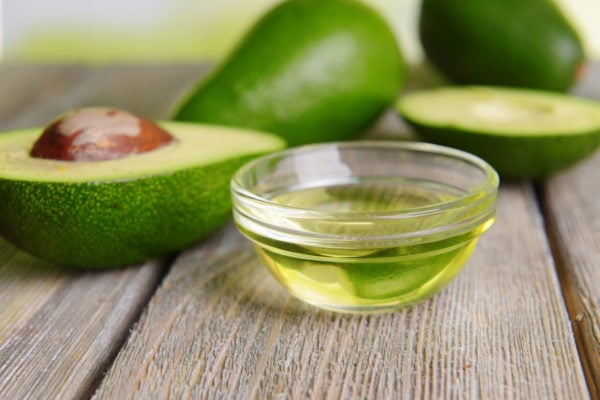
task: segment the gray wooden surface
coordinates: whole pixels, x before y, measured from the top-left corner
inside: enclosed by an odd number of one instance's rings
[[[598,399],[600,368],[600,152],[582,164],[542,182],[512,182],[501,184],[496,224],[481,239],[474,255],[460,275],[442,293],[412,308],[377,316],[351,316],[319,311],[292,298],[277,285],[260,265],[249,244],[231,225],[172,260],[155,260],[125,269],[100,272],[73,271],[38,261],[0,240],[0,398],[113,399],[201,398],[278,399],[396,398],[457,399]],[[206,69],[196,65],[107,67],[0,65],[0,130],[44,124],[63,111],[81,105],[111,105],[157,119],[166,117],[175,99]],[[595,65],[576,90],[582,95],[600,98],[600,65]],[[389,136],[404,135],[404,127],[390,113],[375,130]]]

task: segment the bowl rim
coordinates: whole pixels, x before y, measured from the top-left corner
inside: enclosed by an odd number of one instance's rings
[[[286,216],[307,219],[315,218],[322,219],[348,220],[381,219],[395,219],[419,217],[442,212],[468,205],[474,205],[487,201],[490,196],[496,195],[500,180],[499,175],[491,165],[481,158],[471,153],[455,148],[424,142],[411,141],[375,140],[355,140],[343,142],[327,142],[293,147],[267,154],[251,160],[238,169],[231,179],[230,185],[235,207],[238,202],[251,202],[253,207],[274,209]],[[481,184],[455,199],[404,210],[376,211],[359,212],[355,211],[319,210],[288,205],[275,202],[250,190],[243,185],[242,178],[260,165],[265,164],[275,159],[283,159],[296,154],[309,154],[327,148],[349,148],[364,149],[383,148],[381,149],[425,153],[435,156],[443,156],[464,161],[478,168],[483,172],[485,177]],[[318,184],[313,187],[322,186]]]

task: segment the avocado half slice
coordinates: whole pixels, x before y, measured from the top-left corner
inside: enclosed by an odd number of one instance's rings
[[[153,151],[107,161],[63,161],[31,157],[29,151],[43,129],[36,128],[0,133],[0,235],[18,247],[40,258],[63,265],[88,268],[106,268],[128,265],[173,252],[195,243],[220,227],[229,219],[230,209],[229,180],[237,168],[253,157],[285,147],[284,141],[275,135],[239,129],[189,123],[159,122],[158,124],[176,138],[173,143]]]
[[[408,94],[400,98],[396,106],[402,117],[411,125],[424,140],[458,148],[474,153],[488,161],[505,178],[540,178],[572,165],[593,153],[600,145],[600,102],[568,95],[535,90],[478,86],[465,87],[444,87]]]

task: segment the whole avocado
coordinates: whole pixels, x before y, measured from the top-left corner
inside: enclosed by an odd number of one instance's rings
[[[456,83],[525,87],[555,91],[565,91],[573,85],[585,59],[584,49],[577,32],[552,0],[422,0],[419,22],[419,35],[426,56],[437,69]]]
[[[285,139],[289,145],[351,139],[359,135],[392,103],[398,94],[404,79],[403,60],[395,37],[389,26],[379,14],[359,1],[351,0],[289,0],[277,5],[258,20],[226,60],[210,75],[198,83],[176,108],[172,118],[176,120],[238,126],[276,133]]]

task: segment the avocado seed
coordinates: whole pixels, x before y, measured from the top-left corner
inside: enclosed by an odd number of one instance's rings
[[[169,144],[175,140],[171,134],[150,121],[128,112],[111,108],[90,107],[77,109],[66,113],[48,125],[33,146],[30,153],[31,157],[69,161],[96,161],[117,159],[140,153],[148,152]]]

